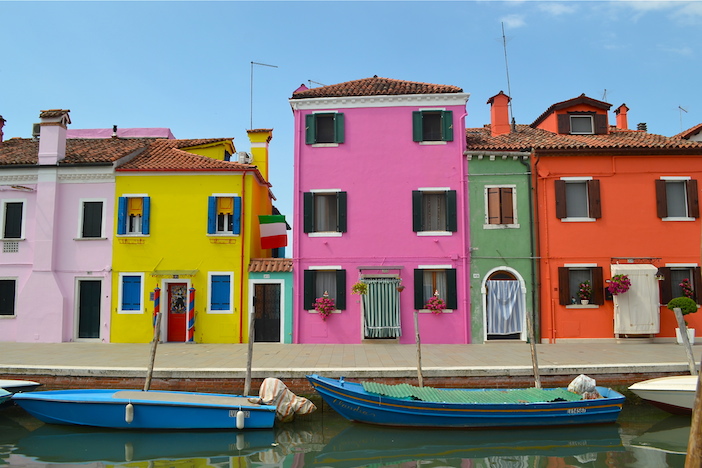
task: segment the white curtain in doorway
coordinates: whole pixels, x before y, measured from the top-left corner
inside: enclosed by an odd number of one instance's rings
[[[657,334],[660,330],[660,321],[659,290],[655,275],[658,269],[652,264],[615,264],[611,266],[611,275],[626,274],[632,283],[630,289],[625,293],[614,296],[614,334]]]
[[[517,333],[522,331],[522,313],[523,309],[521,289],[519,281],[513,280],[488,280],[486,284],[487,288],[487,334],[508,334]]]

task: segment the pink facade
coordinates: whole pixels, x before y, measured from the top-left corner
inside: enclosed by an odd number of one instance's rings
[[[469,294],[467,289],[468,249],[464,162],[465,139],[462,133],[468,96],[460,90],[438,93],[418,91],[397,95],[372,94],[352,97],[317,97],[326,88],[316,88],[291,98],[295,122],[295,194],[294,253],[295,309],[294,343],[358,343],[370,338],[368,315],[371,307],[384,316],[386,304],[373,306],[363,301],[369,298],[351,293],[352,285],[362,278],[390,279],[404,286],[404,290],[388,300],[393,308],[399,300],[399,323],[381,323],[381,328],[393,325],[400,328],[399,343],[415,343],[414,312],[418,309],[415,295],[421,270],[438,271],[442,281],[449,281],[450,293],[442,289],[441,295],[454,295],[452,309],[436,315],[420,307],[418,315],[422,343],[468,343],[470,335]],[[455,196],[455,226],[450,229],[431,227],[416,232],[413,225],[414,196],[443,195],[450,192]],[[456,131],[450,141],[417,141],[413,137],[413,114],[418,111],[440,113]],[[345,301],[345,308],[337,311],[324,320],[310,305],[310,298],[320,296],[324,283],[314,283],[319,272],[336,277],[337,303]],[[343,121],[336,131],[343,133],[340,143],[315,143],[310,140],[310,124],[315,114],[343,115]],[[318,202],[330,196],[337,197],[338,218],[343,227],[313,228],[309,216],[311,206],[315,217],[320,215]],[[408,82],[372,78],[335,86],[353,86],[362,82],[373,86],[379,81],[404,84]],[[436,210],[444,211],[442,197]]]

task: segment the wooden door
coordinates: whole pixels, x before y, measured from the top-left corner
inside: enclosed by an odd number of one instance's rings
[[[254,300],[254,342],[280,342],[281,320],[280,307],[281,285],[274,283],[259,283],[255,285]]]
[[[81,339],[88,338],[100,338],[100,312],[101,284],[101,280],[80,280],[78,284],[79,293],[78,316],[78,334],[77,338]]]
[[[167,342],[186,342],[187,322],[187,283],[169,283],[167,287],[167,303],[168,307],[167,334]]]

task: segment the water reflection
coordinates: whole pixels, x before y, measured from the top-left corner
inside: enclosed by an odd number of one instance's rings
[[[348,423],[331,411],[268,430],[239,432],[235,431],[140,431],[136,432],[44,425],[16,407],[0,411],[0,464],[13,468],[47,468],[51,465],[91,467],[195,468],[272,467],[389,467],[534,468],[583,467],[606,468],[683,467],[691,418],[667,415],[654,409],[624,412],[617,424],[585,427],[510,430],[502,429],[477,430],[415,429],[387,428]]]

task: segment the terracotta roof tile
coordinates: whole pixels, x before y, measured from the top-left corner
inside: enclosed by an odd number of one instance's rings
[[[293,93],[292,99],[297,99],[331,97],[360,96],[400,95],[429,94],[460,93],[464,91],[460,88],[455,86],[406,81],[385,78],[375,77],[361,79],[332,85],[313,88]]]
[[[250,260],[248,272],[293,272],[293,266],[292,259],[286,258],[254,258]]]
[[[102,140],[88,139],[71,139],[66,141],[66,157],[58,163],[61,165],[76,164],[112,163],[148,145],[149,139],[106,139]],[[13,138],[0,143],[0,166],[17,165],[35,165],[38,161],[38,140],[18,138]]]
[[[147,171],[200,170],[238,170],[255,167],[248,164],[241,164],[237,162],[219,160],[187,152],[184,148],[231,140],[223,137],[218,139],[165,139],[153,140],[144,151],[135,158],[118,168],[119,171]]]
[[[549,150],[608,150],[655,151],[687,151],[693,154],[702,154],[702,143],[648,133],[643,131],[624,130],[613,127],[609,128],[609,134],[591,135],[563,135],[532,127],[528,125],[516,125],[516,132],[495,136],[491,136],[490,124],[480,128],[466,128],[467,151],[514,151]]]
[[[693,136],[702,131],[702,123],[699,124],[678,134],[673,136],[673,138],[677,138],[688,139],[692,136]]]

